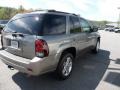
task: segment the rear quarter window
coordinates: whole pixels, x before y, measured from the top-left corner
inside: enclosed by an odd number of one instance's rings
[[[70,33],[80,33],[81,32],[80,21],[79,23],[79,18],[75,16],[70,16],[69,18],[70,26],[69,24],[70,28]]]
[[[43,21],[43,29],[42,32],[43,30],[43,35],[51,35],[64,34],[66,31],[66,16],[58,15],[51,14],[47,14],[46,16],[45,14],[45,17]]]

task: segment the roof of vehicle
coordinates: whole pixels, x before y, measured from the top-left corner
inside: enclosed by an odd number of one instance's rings
[[[45,13],[53,13],[66,15],[72,15],[79,16],[77,14],[65,12],[61,11],[51,10],[34,10],[36,11],[32,11],[31,14],[36,13],[40,13],[38,14]]]
[[[34,11],[33,11],[29,13],[19,14],[15,15],[12,19],[13,20],[20,18],[31,16],[43,14],[53,14],[64,15],[68,15],[79,16],[81,16],[76,14],[65,12],[53,10],[36,10]]]

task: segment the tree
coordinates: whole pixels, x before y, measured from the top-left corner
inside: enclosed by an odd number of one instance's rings
[[[0,19],[9,19],[15,15],[16,13],[17,15],[17,9],[8,7],[0,7]]]
[[[25,10],[23,6],[21,4],[18,9],[18,13],[24,13]]]

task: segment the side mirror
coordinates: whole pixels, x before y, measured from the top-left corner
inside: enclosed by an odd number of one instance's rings
[[[93,32],[97,32],[98,31],[98,27],[94,26],[93,26],[92,30]]]

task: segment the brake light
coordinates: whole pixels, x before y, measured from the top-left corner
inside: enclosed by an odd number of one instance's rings
[[[1,34],[1,45],[3,49],[3,36]]]
[[[47,44],[45,40],[43,40],[39,39],[35,41],[35,52],[36,56],[41,57],[45,57],[49,55],[49,49]]]

